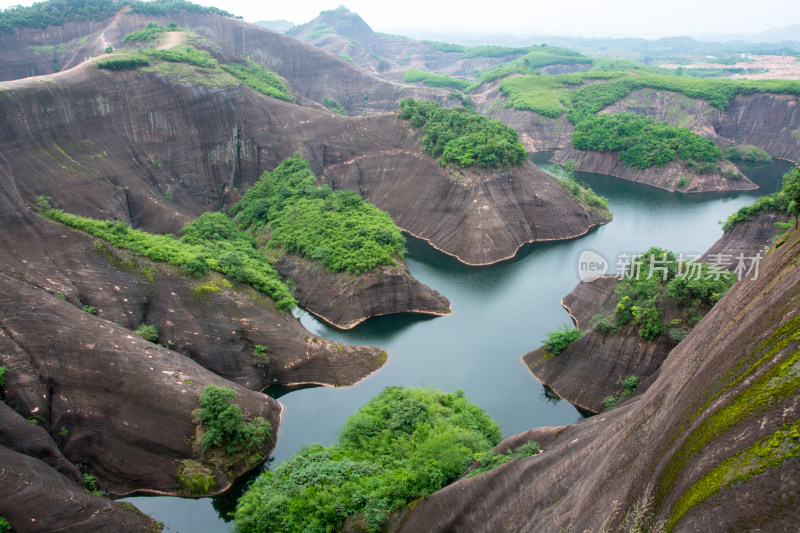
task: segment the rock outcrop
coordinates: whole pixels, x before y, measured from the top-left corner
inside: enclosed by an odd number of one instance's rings
[[[765,256],[774,239],[784,231],[775,226],[775,222],[788,222],[792,218],[784,213],[772,211],[761,212],[757,217],[748,219],[737,224],[726,232],[701,256],[700,261],[708,262],[711,258],[720,254],[733,262],[728,269],[735,268],[738,257],[753,258],[758,255]]]
[[[619,397],[623,390],[622,381],[629,376],[637,376],[640,383],[639,393],[650,385],[658,375],[659,367],[677,343],[664,334],[655,341],[644,340],[638,334],[638,328],[630,325],[623,327],[620,333],[605,335],[592,328],[591,319],[597,313],[611,314],[619,298],[615,288],[618,277],[606,276],[591,281],[582,281],[561,301],[562,305],[569,313],[576,327],[585,332],[583,336],[572,343],[556,357],[539,348],[523,356],[523,361],[535,376],[558,395],[584,411],[597,414],[604,409],[603,400],[606,396]],[[754,218],[741,222],[729,230],[698,259],[703,262],[714,262],[733,272],[739,265],[739,256],[744,257],[742,277],[757,277],[760,260],[767,252],[779,230],[773,223],[787,221],[789,217],[782,213],[767,211]]]
[[[300,257],[295,254],[286,254],[273,265],[282,276],[290,277],[296,283],[296,297],[304,308],[338,329],[351,329],[371,317],[406,312],[442,316],[450,313],[450,302],[436,291],[415,279],[401,259],[396,266],[380,266],[363,275],[330,272],[317,261]]]
[[[800,400],[796,368],[800,357],[800,270],[796,265],[800,252],[800,232],[794,231],[785,243],[762,262],[761,277],[737,283],[663,363],[658,379],[644,394],[611,411],[567,427],[537,429],[512,438],[516,442],[541,440],[545,452],[530,458],[512,461],[478,476],[462,480],[420,501],[395,523],[396,531],[499,531],[578,531],[616,528],[637,514],[658,522],[664,520],[672,531],[695,531],[699,529],[793,531],[799,516],[796,504],[800,471],[797,448]]]
[[[615,289],[618,278],[614,276],[605,276],[591,281],[583,281],[562,300],[562,304],[572,317],[576,327],[585,332],[583,336],[573,342],[557,356],[547,353],[543,347],[523,355],[523,361],[533,374],[556,394],[585,412],[598,413],[604,409],[603,399],[608,396],[619,397],[624,390],[622,381],[629,376],[637,376],[642,390],[650,384],[658,374],[659,368],[676,343],[663,334],[657,341],[644,340],[638,333],[638,327],[632,325],[624,326],[618,334],[604,335],[590,327],[591,316],[599,312],[612,313],[619,299]]]

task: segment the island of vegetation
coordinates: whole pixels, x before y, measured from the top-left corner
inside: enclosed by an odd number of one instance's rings
[[[480,461],[482,471],[511,460],[537,454],[541,449],[535,442],[524,445],[507,454],[496,454],[489,450],[502,439],[498,426],[485,412],[466,398],[462,391],[445,393],[430,389],[408,389],[392,385],[351,416],[341,430],[337,444],[327,447],[314,444],[307,446],[271,471],[263,472],[239,501],[235,515],[237,532],[286,531],[333,531],[348,522],[360,529],[380,531],[391,512],[399,510],[412,501],[427,496],[459,478],[475,460]]]

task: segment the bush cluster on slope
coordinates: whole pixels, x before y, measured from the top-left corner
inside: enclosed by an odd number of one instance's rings
[[[410,98],[404,98],[399,105],[401,118],[409,120],[416,127],[424,127],[425,135],[422,142],[423,150],[434,157],[438,157],[441,164],[455,163],[463,167],[475,165],[486,167],[505,167],[522,163],[528,156],[515,130],[499,121],[479,115],[470,114],[465,108],[443,109],[438,103],[430,101],[421,102]]]
[[[614,334],[630,322],[639,326],[639,335],[648,340],[654,340],[666,332],[673,340],[680,341],[685,335],[732,286],[736,278],[732,273],[706,263],[692,262],[679,259],[673,252],[656,247],[651,247],[636,259],[627,273],[618,282],[615,289],[620,298],[613,312],[607,316],[601,313],[592,318],[592,327],[602,334]],[[663,323],[663,308],[670,302],[683,312],[684,317],[667,323]]]
[[[241,532],[270,531],[334,531],[349,517],[359,514],[368,530],[377,531],[382,527],[388,514],[414,500],[432,493],[458,478],[471,464],[476,454],[483,454],[499,442],[501,435],[497,424],[481,409],[467,400],[461,391],[444,393],[429,389],[407,389],[400,387],[389,387],[351,416],[341,431],[337,444],[326,448],[319,445],[308,446],[276,467],[274,471],[262,473],[239,501],[235,517],[237,530]]]
[[[713,163],[722,157],[721,149],[713,142],[685,128],[677,128],[634,113],[615,113],[609,114],[593,115],[578,123],[575,127],[572,137],[574,147],[580,150],[591,150],[600,152],[619,151],[619,159],[623,164],[640,170],[644,170],[653,166],[661,167],[677,159],[699,163]]]
[[[199,399],[201,408],[194,411],[197,420],[203,427],[201,441],[206,452],[213,447],[223,447],[228,455],[232,455],[239,450],[252,454],[257,452],[270,435],[271,428],[269,422],[258,416],[252,421],[247,421],[241,407],[234,402],[237,396],[236,392],[231,388],[214,385],[209,385],[204,388]]]
[[[12,7],[0,12],[0,33],[10,33],[19,28],[44,28],[48,26],[61,26],[67,22],[100,21],[109,17],[126,5],[131,7],[131,12],[152,15],[162,15],[183,11],[212,14],[231,17],[234,15],[214,7],[206,7],[183,0],[152,0],[148,1],[130,0],[48,0],[35,3],[29,7],[21,6]]]
[[[395,265],[395,256],[402,257],[405,241],[399,229],[387,214],[349,190],[332,191],[327,184],[319,187],[307,161],[298,155],[284,161],[271,173],[265,173],[230,211],[242,227],[255,230],[268,224],[271,232],[268,245],[282,248],[320,261],[330,270],[336,272],[364,273],[379,265]]]
[[[56,209],[45,209],[42,214],[47,218],[98,237],[117,247],[133,251],[154,261],[165,262],[196,272],[211,269],[240,282],[249,284],[272,299],[279,310],[290,310],[296,303],[294,297],[260,251],[255,248],[253,238],[238,230],[229,218],[220,213],[207,213],[185,226],[183,239],[178,239],[171,235],[156,235],[133,229],[123,222],[103,221],[72,215]]]
[[[221,65],[221,68],[251,88],[265,95],[285,101],[290,102],[294,101],[294,97],[290,93],[283,78],[265,67],[256,64],[252,62],[248,62],[247,66],[234,63]]]

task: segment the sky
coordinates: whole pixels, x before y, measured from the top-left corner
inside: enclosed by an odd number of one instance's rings
[[[796,0],[762,0],[743,8],[728,0],[671,0],[657,3],[645,0],[493,0],[489,1],[461,0],[457,1],[407,0],[388,2],[377,0],[347,0],[344,5],[361,16],[374,30],[389,33],[409,34],[409,29],[418,32],[503,34],[602,37],[640,37],[651,38],[708,33],[757,33],[768,29],[800,23],[800,10]],[[192,0],[196,3],[222,8],[249,21],[285,19],[298,24],[312,20],[320,11],[338,8],[342,0],[298,0],[283,2],[269,2],[262,0]],[[0,9],[19,4],[30,5],[32,1],[0,0]]]

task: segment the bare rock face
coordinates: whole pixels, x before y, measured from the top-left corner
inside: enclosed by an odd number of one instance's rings
[[[795,163],[800,157],[800,113],[797,96],[761,93],[750,95],[738,95],[732,98],[731,102],[724,112],[720,112],[714,126],[719,135],[741,144],[747,144],[761,147],[773,157],[787,160]]]
[[[330,272],[317,261],[300,257],[295,254],[287,254],[273,265],[281,275],[291,278],[296,283],[296,296],[303,307],[335,327],[342,329],[351,329],[370,317],[405,312],[442,316],[450,313],[450,302],[436,291],[413,278],[402,260],[395,266],[380,266],[363,275]]]
[[[616,335],[604,335],[589,327],[590,318],[597,312],[612,312],[619,298],[614,289],[618,279],[614,276],[605,276],[592,281],[582,281],[562,300],[562,304],[570,314],[576,326],[586,332],[583,336],[574,341],[555,357],[542,347],[524,355],[522,359],[536,378],[549,387],[559,396],[585,412],[598,413],[604,409],[603,400],[606,396],[620,396],[624,389],[621,381],[630,376],[636,376],[643,388],[650,383],[657,374],[662,363],[676,343],[664,335],[656,341],[648,341],[639,336],[637,327],[628,324]]]
[[[6,518],[15,532],[50,532],[55,531],[78,532],[82,531],[119,532],[159,531],[160,527],[156,521],[141,513],[124,508],[122,504],[89,493],[83,487],[52,469],[49,465],[37,459],[0,446],[0,515]]]
[[[684,169],[681,163],[673,161],[664,167],[652,167],[642,171],[624,165],[619,161],[618,153],[608,152],[582,151],[570,146],[557,152],[551,161],[563,164],[569,159],[576,159],[579,163],[577,170],[605,174],[671,191],[691,193],[704,192],[744,191],[758,189],[757,185],[743,175],[740,179],[732,179],[718,173],[709,174],[701,173],[696,174],[690,173]],[[735,166],[728,162],[719,162],[723,170],[741,174]],[[685,185],[680,181],[684,176],[687,180]]]
[[[756,280],[746,278],[733,287],[664,362],[657,380],[644,394],[611,411],[573,425],[540,433],[546,440],[542,454],[510,462],[477,477],[462,480],[417,503],[394,527],[402,531],[503,531],[582,531],[631,527],[625,516],[643,508],[656,523],[665,520],[672,531],[759,529],[773,531],[792,531],[798,522],[796,432],[800,402],[797,373],[800,323],[800,232],[794,231],[788,240],[762,262],[762,275]],[[536,431],[513,438],[539,438]]]
[[[704,253],[700,261],[708,262],[711,257],[720,254],[731,257],[733,263],[729,269],[734,268],[737,262],[736,258],[741,255],[747,258],[752,258],[758,255],[764,256],[775,237],[783,231],[775,226],[775,222],[787,222],[791,220],[787,214],[771,211],[767,211],[754,218],[749,219],[739,223],[729,230]]]

